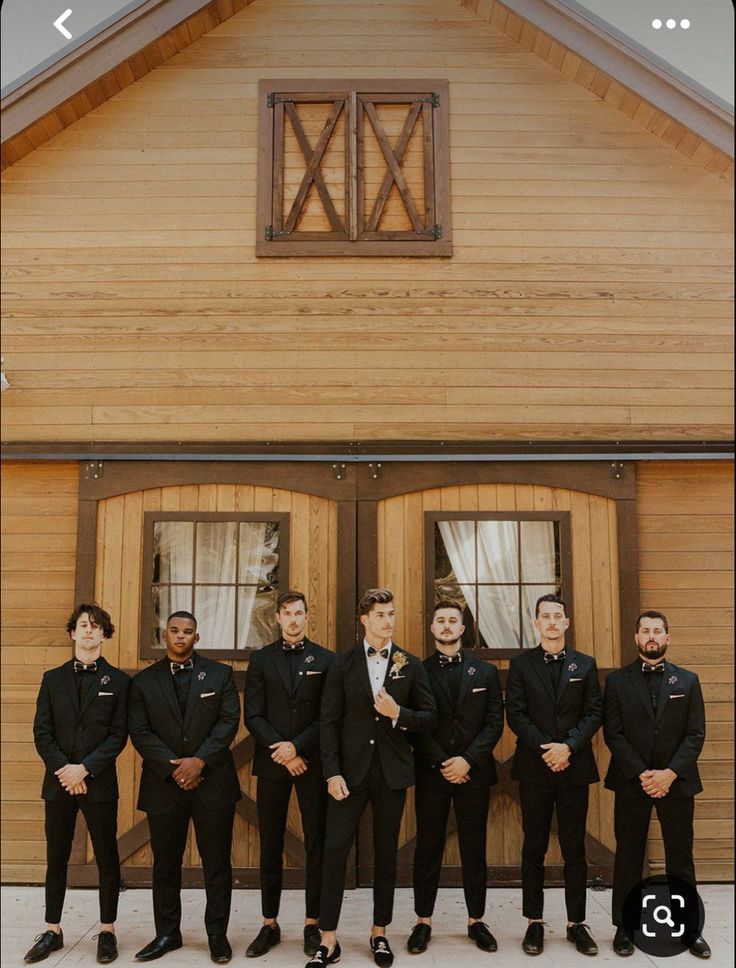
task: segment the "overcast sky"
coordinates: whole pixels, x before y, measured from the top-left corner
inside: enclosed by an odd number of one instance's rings
[[[734,10],[731,0],[564,0],[574,6],[579,4],[611,24],[730,104],[734,104]],[[0,15],[2,19],[2,88],[13,86],[22,77],[53,61],[69,50],[83,42],[101,26],[125,11],[139,6],[144,0],[4,0]],[[66,40],[52,24],[69,7],[73,12],[64,24],[72,34],[72,40]],[[653,18],[677,20],[676,29],[652,29]],[[691,27],[684,31],[678,24],[684,18],[690,19]]]

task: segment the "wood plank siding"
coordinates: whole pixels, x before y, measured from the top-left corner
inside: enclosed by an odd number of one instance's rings
[[[3,396],[3,439],[10,441],[192,441],[432,439],[727,439],[731,433],[731,186],[628,117],[453,0],[378,3],[272,0],[244,8],[11,166],[3,173],[5,355],[11,390]],[[265,77],[418,77],[428,66],[449,80],[453,258],[446,260],[255,260],[258,81]]]

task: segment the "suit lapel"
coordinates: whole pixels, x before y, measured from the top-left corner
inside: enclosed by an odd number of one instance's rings
[[[547,673],[546,666],[543,655],[543,649],[539,645],[532,655],[531,667],[534,673],[537,677],[551,701],[556,705],[557,700],[553,689],[550,675]]]
[[[651,697],[643,675],[641,671],[641,660],[636,660],[628,667],[628,675],[646,710],[651,719],[654,719],[654,712],[652,708]]]
[[[206,672],[202,667],[202,659],[194,653],[194,668],[192,669],[191,678],[183,718],[184,726],[188,723],[193,711],[195,705],[199,698],[200,693],[199,688],[201,681],[198,677],[201,674],[206,677]]]
[[[292,696],[292,686],[289,668],[289,658],[285,655],[281,641],[273,644],[272,658],[277,672],[281,679],[287,694],[287,695]]]
[[[559,702],[563,694],[569,683],[571,677],[571,666],[575,666],[575,672],[578,665],[574,662],[575,652],[571,650],[566,650],[566,656],[562,663],[562,668],[559,679],[557,690],[557,701]]]
[[[459,707],[463,702],[467,694],[474,679],[474,675],[470,673],[470,669],[477,667],[474,659],[461,650],[461,653],[463,657],[462,662],[460,684],[458,692],[458,699],[457,706]]]
[[[182,723],[182,716],[175,688],[173,681],[173,677],[168,659],[165,658],[159,661],[156,671],[157,680],[160,688],[178,722]]]
[[[72,659],[62,668],[62,678],[72,706],[79,715],[80,710],[80,702],[77,687],[74,669],[74,660]]]
[[[438,690],[443,695],[446,706],[452,709],[452,697],[447,678],[444,674],[436,653],[431,662],[427,666],[427,670],[433,681],[437,684],[437,690],[434,690],[436,695]]]
[[[304,643],[304,651],[300,659],[298,667],[296,681],[292,691],[292,695],[296,695],[305,681],[307,672],[311,661],[307,661],[314,652],[314,644],[309,640],[305,638]]]
[[[371,686],[367,663],[367,659],[364,647],[362,643],[354,647],[352,660],[356,675],[366,691],[372,706],[374,702],[373,691]]]
[[[94,674],[94,681],[81,702],[80,715],[83,715],[97,696],[98,692],[102,687],[101,679],[105,673],[105,661],[100,657],[97,661],[97,670]]]
[[[656,720],[660,720],[672,693],[676,691],[678,688],[682,688],[680,680],[671,664],[665,660],[665,670],[662,676],[662,681],[658,698]]]

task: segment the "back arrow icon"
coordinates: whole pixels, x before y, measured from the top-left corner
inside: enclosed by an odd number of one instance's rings
[[[62,25],[72,13],[72,9],[70,7],[58,17],[53,23],[53,25],[67,40],[72,39],[72,34]]]

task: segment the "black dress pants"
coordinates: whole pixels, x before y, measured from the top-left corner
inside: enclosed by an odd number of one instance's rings
[[[433,914],[440,877],[450,807],[454,804],[458,833],[464,894],[469,918],[482,920],[485,912],[487,875],[486,858],[486,836],[490,791],[490,783],[477,783],[454,784],[444,779],[438,770],[418,769],[415,789],[416,839],[413,874],[415,914],[420,918],[430,918]]]
[[[279,913],[283,879],[283,860],[284,841],[291,790],[295,788],[301,815],[306,855],[306,918],[319,919],[319,910],[327,805],[327,792],[325,780],[319,771],[311,770],[297,777],[273,778],[257,777],[257,806],[260,842],[260,869],[262,912],[264,919],[276,919]]]
[[[523,827],[522,870],[523,916],[532,919],[542,919],[543,912],[544,861],[548,846],[553,814],[556,810],[559,841],[562,854],[567,918],[572,924],[585,922],[586,906],[587,866],[585,851],[585,840],[589,795],[588,785],[572,785],[562,773],[553,777],[552,783],[519,783]]]
[[[696,886],[696,880],[693,856],[693,835],[694,797],[676,798],[656,798],[623,795],[618,792],[615,797],[614,820],[616,843],[612,899],[612,919],[614,925],[621,926],[623,908],[627,895],[642,879],[648,833],[652,807],[656,810],[662,831],[665,853],[666,873]]]
[[[369,801],[373,808],[373,828],[374,850],[373,924],[386,927],[392,920],[396,873],[396,855],[406,793],[405,789],[392,789],[386,783],[378,754],[374,753],[367,776],[358,787],[351,787],[348,798],[339,801],[329,797],[320,907],[320,926],[322,930],[333,931],[337,929],[343,900],[347,860],[356,836],[360,820]]]
[[[181,901],[182,865],[190,818],[193,822],[198,850],[201,858],[206,892],[205,923],[208,936],[226,934],[229,921],[232,889],[231,845],[235,805],[219,809],[204,806],[190,797],[181,799],[172,812],[161,814],[148,814],[153,856],[152,892],[156,935],[170,935],[181,928]]]
[[[90,802],[86,794],[76,796],[66,795],[64,799],[45,801],[45,830],[47,850],[47,867],[45,885],[46,923],[58,924],[61,920],[66,889],[67,873],[78,810],[82,811],[90,834],[99,878],[100,923],[111,924],[116,921],[120,883],[120,865],[117,841],[117,800],[105,802]]]

